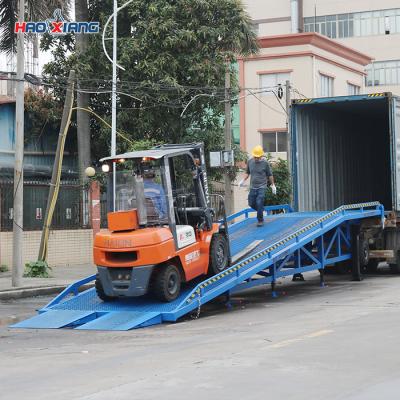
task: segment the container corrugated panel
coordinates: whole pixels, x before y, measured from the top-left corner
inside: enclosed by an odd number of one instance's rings
[[[357,96],[325,99],[317,99],[304,103],[295,103],[292,108],[292,117],[293,167],[296,205],[299,211],[333,209],[343,204],[377,200],[383,203],[386,209],[394,208],[394,195],[392,177],[393,167],[391,163],[393,125],[391,121],[392,98],[389,94],[378,97]],[[398,161],[400,171],[400,157]],[[400,188],[400,179],[397,184]]]

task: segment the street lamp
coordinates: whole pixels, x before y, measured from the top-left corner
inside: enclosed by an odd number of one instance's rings
[[[109,17],[104,26],[102,37],[103,50],[105,54],[108,59],[112,64],[112,107],[111,150],[111,156],[116,156],[116,98],[117,92],[116,88],[117,84],[117,65],[120,69],[125,70],[123,67],[117,64],[117,13],[130,4],[134,0],[130,0],[126,2],[120,7],[118,9],[117,0],[113,0],[113,14]],[[105,35],[108,25],[111,21],[113,19],[113,55],[112,60],[109,56],[105,44]],[[113,211],[115,211],[115,199],[116,177],[116,165],[117,164],[113,163],[113,207]]]

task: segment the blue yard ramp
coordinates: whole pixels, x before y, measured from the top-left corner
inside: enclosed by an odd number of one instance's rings
[[[79,294],[78,288],[95,278],[95,274],[70,286],[40,311],[38,315],[14,325],[15,328],[70,328],[82,330],[126,330],[158,324],[167,321],[173,321],[194,310],[199,310],[202,305],[223,294],[228,294],[261,284],[273,284],[281,277],[314,270],[323,271],[324,266],[351,258],[350,227],[367,218],[374,218],[383,226],[384,214],[383,206],[376,202],[343,206],[331,212],[292,212],[288,206],[279,206],[267,207],[264,227],[256,227],[256,221],[250,208],[228,217],[228,221],[235,221],[229,228],[232,258],[237,260],[231,267],[219,274],[207,279],[194,281],[184,286],[179,298],[170,303],[162,303],[149,296],[131,299],[122,299],[110,302],[103,302],[97,297],[94,287]],[[250,253],[242,257],[243,249],[249,249]],[[283,209],[284,213],[273,214]]]

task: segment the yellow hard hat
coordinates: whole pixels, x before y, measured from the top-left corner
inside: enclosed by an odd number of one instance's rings
[[[261,157],[265,154],[264,153],[262,146],[258,145],[253,148],[252,153],[253,157]]]

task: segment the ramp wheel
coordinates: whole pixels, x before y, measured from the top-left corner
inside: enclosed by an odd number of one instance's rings
[[[210,248],[210,256],[208,272],[209,275],[212,276],[221,272],[228,267],[228,244],[226,236],[222,234],[214,234],[211,241]]]
[[[389,265],[391,273],[396,274],[400,274],[400,250],[398,251],[397,252],[396,263],[389,263]]]
[[[98,296],[102,301],[106,302],[114,300],[116,298],[107,295],[105,294],[103,286],[101,282],[98,274],[96,275],[95,286],[96,292]]]
[[[363,238],[360,238],[359,256],[360,262],[361,267],[366,267],[368,264],[370,260],[369,257],[369,244],[367,240]]]
[[[376,273],[378,269],[379,261],[380,263],[379,259],[370,259],[368,263],[365,267],[366,272],[369,273]]]
[[[164,302],[170,302],[174,300],[179,296],[181,288],[181,275],[178,267],[173,264],[167,264],[160,266],[155,276],[153,287],[153,292],[157,298]]]
[[[389,264],[390,269],[391,273],[395,274],[399,274],[400,272],[400,266],[397,264]]]

